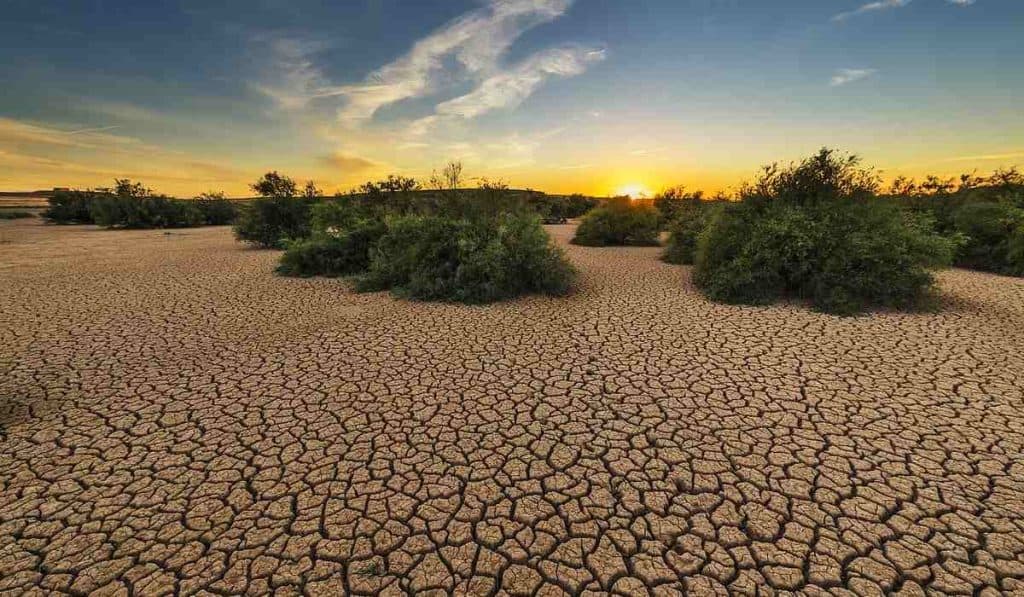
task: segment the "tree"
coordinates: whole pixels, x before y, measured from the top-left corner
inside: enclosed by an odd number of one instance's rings
[[[290,198],[296,196],[297,192],[297,184],[292,178],[280,174],[276,171],[272,171],[265,174],[255,183],[251,185],[252,190],[263,197],[284,198]]]
[[[323,196],[323,192],[317,187],[314,181],[307,181],[303,189],[302,197],[308,199],[315,199]]]
[[[463,166],[461,162],[457,161],[451,161],[442,168],[440,173],[434,171],[431,176],[430,181],[431,186],[438,190],[456,190],[461,187],[463,180]]]

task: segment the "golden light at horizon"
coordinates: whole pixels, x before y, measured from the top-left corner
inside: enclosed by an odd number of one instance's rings
[[[652,196],[652,191],[646,186],[640,183],[629,183],[617,188],[614,193],[615,196],[628,196],[634,199],[645,198]]]

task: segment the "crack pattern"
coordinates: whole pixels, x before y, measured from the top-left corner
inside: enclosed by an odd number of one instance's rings
[[[583,594],[1024,594],[1024,281],[958,270],[940,275],[946,308],[935,314],[883,313],[845,320],[787,305],[759,308],[712,305],[691,287],[689,270],[659,263],[657,249],[566,249],[581,271],[581,290],[569,299],[532,298],[486,307],[426,304],[347,292],[337,281],[283,279],[272,275],[276,253],[245,250],[222,227],[175,232],[109,232],[17,222],[2,224],[10,241],[0,249],[0,593],[109,594]],[[573,227],[548,228],[565,245]]]

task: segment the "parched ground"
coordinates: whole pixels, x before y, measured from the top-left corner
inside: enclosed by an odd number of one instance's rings
[[[283,279],[272,275],[276,253],[244,249],[222,228],[179,231],[114,232],[5,221],[0,235],[0,593],[194,593],[431,594],[691,593],[1024,594],[1024,281],[956,270],[940,277],[947,304],[938,314],[883,314],[842,320],[794,306],[755,308],[709,304],[693,289],[688,270],[659,263],[657,249],[566,249],[582,272],[580,292],[569,299],[534,298],[482,308],[397,301],[384,294],[354,295],[340,281]],[[572,228],[556,226],[553,233],[564,243]]]

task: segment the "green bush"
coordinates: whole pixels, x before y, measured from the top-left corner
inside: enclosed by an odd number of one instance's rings
[[[202,193],[194,199],[193,203],[199,211],[202,216],[203,224],[214,226],[227,225],[233,223],[238,215],[238,209],[235,203],[227,199],[223,193],[211,193]]]
[[[94,223],[90,208],[91,204],[101,193],[89,191],[66,190],[57,192],[48,199],[49,206],[43,214],[44,218],[54,223],[61,224],[90,224]]]
[[[250,243],[262,248],[283,248],[287,241],[305,238],[311,234],[311,219],[310,214],[313,201],[305,198],[287,197],[263,197],[246,203],[241,207],[234,226],[234,234],[239,240]]]
[[[37,215],[34,212],[18,210],[11,211],[7,210],[0,210],[0,220],[5,220],[24,219],[33,218]]]
[[[234,231],[236,238],[263,248],[283,248],[287,242],[309,237],[312,231],[311,218],[311,207],[319,201],[322,194],[312,182],[307,183],[300,197],[297,183],[291,178],[273,171],[265,174],[250,187],[262,197],[248,203],[241,208],[235,222]]]
[[[968,203],[959,207],[953,214],[954,227],[964,240],[957,254],[956,263],[964,267],[997,273],[1012,274],[1020,271],[1020,263],[1014,263],[1014,254],[1013,245],[1021,227],[1024,223],[1024,211],[1008,203],[983,202],[985,203]]]
[[[371,250],[387,230],[385,223],[379,221],[363,221],[335,234],[324,233],[316,234],[310,238],[289,242],[276,271],[285,276],[307,277],[316,276],[335,277],[348,276],[366,271],[369,267]]]
[[[486,303],[531,293],[562,295],[569,291],[575,273],[557,247],[552,244],[536,216],[523,213],[503,213],[493,217],[457,218],[435,215],[424,216],[412,215],[389,218],[386,232],[372,251],[369,271],[358,283],[357,288],[362,291],[392,290],[396,295],[419,300],[451,301],[467,303]]]
[[[589,212],[580,224],[571,243],[586,246],[655,246],[659,244],[658,239],[660,228],[658,212],[647,202],[635,202],[628,198],[616,198],[607,201],[604,205]]]
[[[90,212],[95,224],[109,228],[127,228],[134,229],[195,227],[203,224],[203,216],[199,208],[190,201],[181,200],[160,196],[134,196],[108,195],[95,198],[90,205]]]
[[[742,202],[719,209],[698,239],[693,281],[712,299],[729,303],[764,304],[788,297],[808,300],[816,309],[837,314],[853,314],[872,307],[914,308],[923,304],[933,285],[932,269],[950,264],[956,243],[933,232],[933,223],[920,215],[908,213],[889,203],[874,200],[873,173],[858,168],[856,158],[843,158],[826,149],[817,155],[789,169],[767,168],[757,183],[742,190]]]
[[[669,236],[665,251],[662,258],[665,262],[682,265],[693,265],[695,257],[698,239],[720,204],[708,202],[698,199],[674,206],[673,212],[673,219],[668,225]]]

